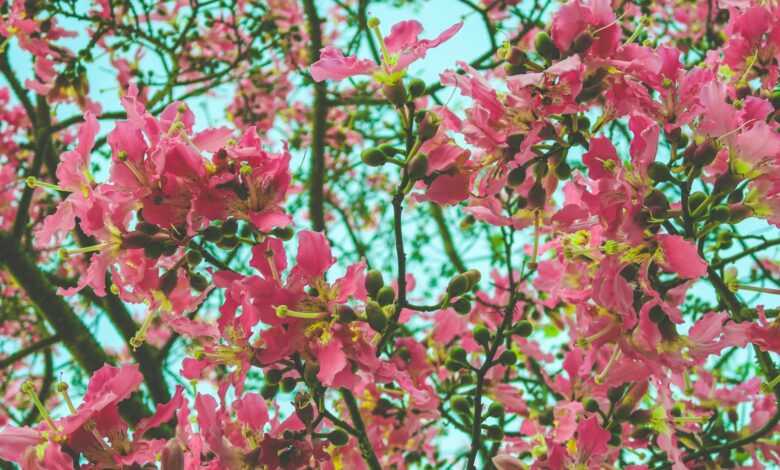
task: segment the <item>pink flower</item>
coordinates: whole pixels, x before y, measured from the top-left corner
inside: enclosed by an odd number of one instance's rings
[[[666,269],[676,273],[683,278],[693,279],[701,277],[705,275],[707,271],[707,264],[699,255],[696,246],[691,242],[678,235],[660,235],[656,237],[659,243],[663,257]]]
[[[620,159],[618,158],[616,149],[609,139],[605,137],[596,137],[590,140],[589,151],[584,154],[582,158],[583,162],[588,168],[588,173],[591,178],[596,180],[614,175],[615,171],[620,165]]]
[[[457,23],[446,30],[433,40],[417,39],[422,30],[422,25],[414,20],[400,21],[393,26],[389,35],[382,39],[383,53],[383,62],[381,67],[366,59],[359,59],[355,56],[346,57],[338,50],[329,45],[320,51],[320,59],[311,65],[310,71],[314,80],[319,82],[327,79],[334,80],[342,80],[352,76],[370,74],[378,71],[383,81],[395,83],[398,74],[403,72],[414,61],[424,58],[428,50],[436,47],[448,40],[458,32],[463,24]]]

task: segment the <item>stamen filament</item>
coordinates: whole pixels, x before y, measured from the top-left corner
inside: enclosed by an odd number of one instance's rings
[[[735,290],[743,290],[756,292],[770,294],[780,295],[780,289],[762,287],[745,285],[741,284],[735,284]]]
[[[72,249],[67,249],[63,248],[59,250],[60,255],[64,257],[68,257],[75,254],[82,254],[94,252],[98,252],[109,246],[109,242],[102,242],[95,245],[84,247]]]
[[[70,398],[67,392],[68,388],[68,384],[64,382],[59,382],[57,385],[57,390],[62,397],[66,404],[71,414],[76,414],[77,411]]]
[[[604,379],[619,358],[621,354],[621,350],[619,346],[615,344],[612,354],[608,362],[604,368],[593,380],[598,384],[603,383]]]
[[[21,388],[24,393],[28,394],[34,405],[37,409],[39,413],[44,419],[52,432],[56,433],[58,431],[56,425],[44,405],[41,401],[38,395],[32,382],[27,381],[23,384]]]
[[[325,313],[321,312],[303,312],[292,310],[288,307],[284,305],[276,306],[276,314],[278,318],[292,317],[296,318],[314,320],[319,319],[326,315]]]
[[[151,325],[153,321],[156,316],[156,312],[150,312],[144,319],[143,323],[133,337],[129,341],[130,346],[135,350],[142,346],[144,344],[146,336]]]
[[[61,192],[71,192],[57,185],[40,180],[32,176],[30,176],[24,179],[27,186],[33,189],[37,187],[51,190]]]

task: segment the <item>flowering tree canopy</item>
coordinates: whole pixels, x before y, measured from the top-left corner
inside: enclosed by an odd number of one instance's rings
[[[260,0],[48,0],[0,0],[0,469],[483,469],[653,469],[778,468],[780,464],[780,256],[780,4],[771,0]]]

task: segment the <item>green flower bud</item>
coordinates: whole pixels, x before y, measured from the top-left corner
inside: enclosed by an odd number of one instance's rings
[[[191,272],[188,277],[189,277],[190,286],[196,291],[201,292],[207,289],[209,285],[208,281],[202,274]]]
[[[408,87],[409,94],[414,98],[418,98],[424,95],[426,91],[426,86],[425,82],[421,79],[415,78],[410,81]]]
[[[530,336],[533,332],[533,326],[530,322],[526,320],[522,320],[515,325],[512,330],[513,334],[526,338]]]
[[[387,157],[393,157],[401,153],[402,153],[401,150],[388,143],[384,143],[384,144],[379,145],[378,149]]]
[[[203,259],[202,255],[199,251],[195,250],[188,250],[185,255],[187,264],[192,267],[195,267],[201,263]]]
[[[523,183],[526,177],[526,168],[522,166],[513,168],[508,174],[507,177],[507,182],[509,186],[516,187]]]
[[[510,366],[515,364],[517,360],[517,354],[510,350],[504,350],[498,358],[498,362],[506,366]]]
[[[280,369],[271,369],[266,372],[266,379],[268,383],[277,384],[281,381],[283,373]]]
[[[281,382],[281,388],[283,392],[287,393],[291,393],[296,387],[297,383],[297,379],[293,377],[284,377]]]
[[[486,434],[487,439],[494,441],[499,441],[503,439],[504,435],[503,430],[498,426],[485,426]]]
[[[487,415],[491,417],[499,418],[504,415],[505,409],[502,404],[497,402],[492,402],[488,408]]]
[[[585,402],[584,406],[586,411],[593,413],[593,412],[597,412],[600,408],[599,404],[595,399],[591,398],[590,398],[585,401]]]
[[[397,107],[402,107],[406,103],[407,99],[406,89],[400,81],[393,84],[385,84],[383,87],[383,93],[390,103]]]
[[[465,363],[467,362],[467,352],[461,347],[454,347],[449,353],[449,358],[454,361]]]
[[[212,225],[205,228],[202,234],[205,240],[211,242],[215,243],[220,241],[222,237],[222,232],[219,226]]]
[[[452,304],[453,309],[458,313],[462,315],[465,315],[471,312],[471,303],[468,299],[464,297],[460,297],[459,299]]]
[[[366,164],[373,167],[378,167],[384,165],[386,162],[386,157],[384,153],[377,148],[372,147],[366,149],[361,152],[361,160]]]
[[[569,50],[573,53],[584,53],[592,46],[594,37],[587,31],[583,31],[583,32],[576,36]]]
[[[236,235],[238,228],[238,221],[235,219],[227,219],[222,225],[221,229],[224,236]]]
[[[451,398],[450,403],[452,409],[459,413],[466,414],[470,412],[471,408],[468,399],[464,396],[460,395],[456,395]]]
[[[671,173],[667,165],[661,162],[656,161],[651,164],[648,168],[648,174],[653,181],[653,182],[657,183],[665,181],[671,178]]]
[[[343,446],[347,444],[349,440],[349,436],[344,430],[340,429],[335,429],[329,433],[328,432],[327,438],[333,445],[338,447]]]
[[[279,384],[265,383],[261,389],[261,396],[267,400],[273,399],[277,394],[279,390]]]
[[[408,174],[412,181],[416,181],[425,177],[427,173],[428,169],[428,157],[424,154],[416,154],[408,164]]]
[[[477,325],[473,330],[473,336],[475,341],[479,344],[484,347],[488,347],[491,336],[490,331],[483,325]]]
[[[644,424],[649,422],[651,418],[651,414],[648,410],[639,409],[632,412],[628,419],[631,424],[637,425]]]
[[[701,191],[697,191],[689,195],[688,200],[688,206],[689,212],[693,212],[707,199],[707,195]]]
[[[389,305],[393,303],[395,299],[395,292],[391,286],[384,286],[377,292],[376,299],[380,306],[384,306]]]
[[[387,325],[387,318],[379,304],[373,301],[369,300],[366,305],[366,309],[365,309],[367,320],[372,329],[380,333],[384,331]]]
[[[535,49],[538,54],[546,60],[550,62],[556,60],[560,57],[560,52],[547,32],[540,32],[536,35],[535,42]]]
[[[712,221],[721,222],[725,222],[729,219],[730,213],[729,206],[721,204],[710,208],[709,216]]]
[[[365,287],[370,297],[375,297],[378,292],[384,285],[384,284],[381,272],[377,270],[371,270],[367,272],[365,280]]]
[[[457,372],[462,369],[464,368],[464,364],[460,362],[448,359],[445,363],[445,368],[450,371],[453,372]]]
[[[481,272],[476,269],[470,269],[462,274],[467,277],[469,281],[469,290],[474,288],[480,282],[481,278]]]
[[[339,321],[342,323],[350,323],[354,321],[358,318],[356,314],[352,308],[348,305],[339,305],[336,309],[336,313]]]
[[[271,235],[284,241],[290,240],[294,234],[292,227],[288,226],[286,227],[279,227],[275,228],[271,231]]]
[[[459,296],[467,292],[469,288],[469,280],[466,276],[462,274],[458,274],[451,279],[447,287],[447,293],[451,299]]]
[[[560,180],[566,180],[571,176],[572,170],[569,164],[565,161],[562,161],[556,165],[555,169],[555,173],[556,177]]]

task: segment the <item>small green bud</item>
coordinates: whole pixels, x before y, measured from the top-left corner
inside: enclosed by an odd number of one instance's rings
[[[277,394],[279,390],[279,384],[265,383],[261,389],[261,396],[267,400],[273,399]]]
[[[336,309],[338,320],[342,323],[350,323],[356,320],[357,316],[354,310],[348,305],[339,305]]]
[[[296,387],[297,383],[297,379],[293,377],[284,377],[281,382],[281,388],[283,392],[287,393],[291,393]]]
[[[401,150],[388,143],[384,143],[376,147],[387,157],[393,157],[401,153]]]
[[[475,341],[479,344],[484,347],[488,347],[491,335],[488,329],[483,325],[477,325],[473,330],[473,336]]]
[[[371,270],[367,272],[365,280],[365,287],[370,297],[375,297],[380,289],[384,286],[384,283],[381,272],[377,270]]]
[[[271,369],[266,372],[266,378],[269,384],[270,383],[277,384],[281,381],[283,373],[280,369]]]
[[[533,332],[533,326],[530,322],[526,320],[522,320],[515,325],[512,330],[513,334],[526,338],[530,336]]]
[[[481,278],[481,272],[476,269],[470,269],[462,274],[467,277],[469,281],[469,290],[474,288],[480,282]]]
[[[467,363],[467,354],[465,350],[461,347],[455,347],[450,351],[449,356],[450,360],[458,361],[463,363]]]
[[[284,241],[290,240],[294,234],[292,227],[289,226],[285,227],[277,227],[271,231],[271,235]]]
[[[366,309],[365,310],[368,324],[375,330],[380,333],[384,331],[387,325],[387,318],[379,304],[373,301],[369,300],[366,305]]]
[[[414,181],[416,181],[425,177],[427,173],[428,169],[428,157],[424,154],[416,154],[408,164],[408,173],[410,178]]]
[[[203,258],[202,254],[196,250],[188,250],[185,256],[186,257],[186,261],[189,266],[194,267],[198,265],[202,262]]]
[[[220,241],[222,237],[222,232],[219,226],[212,225],[205,228],[203,232],[203,236],[206,241],[213,242],[215,243]]]
[[[585,402],[584,406],[586,411],[593,413],[593,412],[597,412],[600,408],[598,401],[592,398],[588,398]]]
[[[451,398],[450,403],[452,409],[459,413],[465,414],[470,412],[470,405],[467,398],[461,395],[456,395]]]
[[[196,291],[201,292],[207,289],[209,285],[208,281],[202,274],[192,272],[188,276],[191,288]]]
[[[395,299],[395,292],[391,286],[384,286],[377,292],[376,299],[380,306],[384,306],[389,305],[393,303]]]
[[[467,292],[469,288],[469,280],[466,276],[462,274],[458,274],[451,279],[447,287],[447,293],[451,299],[459,296]]]
[[[671,178],[671,174],[669,169],[667,165],[661,162],[656,161],[651,164],[648,168],[648,174],[651,179],[656,183],[665,181]]]
[[[496,426],[485,426],[486,433],[486,437],[490,440],[495,441],[499,441],[503,439],[504,435],[503,431],[500,427]]]
[[[721,222],[725,222],[729,219],[730,213],[729,206],[721,204],[710,208],[710,213],[709,213],[711,221]]]
[[[505,409],[502,404],[497,402],[492,402],[488,408],[487,415],[493,417],[498,418],[505,414]]]
[[[464,364],[460,362],[448,359],[445,363],[445,368],[450,371],[453,372],[457,372],[462,369],[464,368]]]
[[[335,429],[329,433],[327,438],[333,445],[338,447],[346,445],[349,439],[348,434],[344,430],[340,429]]]
[[[372,147],[366,149],[361,152],[361,160],[366,164],[373,167],[377,167],[381,166],[385,164],[386,160],[385,154],[377,148]]]
[[[460,297],[457,301],[452,304],[453,309],[458,313],[462,315],[465,315],[471,312],[471,303],[468,299],[464,297]]]
[[[576,36],[569,50],[573,53],[584,53],[592,46],[594,37],[587,31],[583,31],[583,32]]]
[[[690,194],[688,198],[688,208],[690,212],[694,211],[707,199],[707,195],[701,191],[697,191]]]
[[[222,225],[221,229],[224,236],[228,236],[235,235],[238,229],[238,221],[235,219],[227,219]]]
[[[535,40],[535,49],[538,54],[546,60],[549,61],[557,60],[560,56],[560,52],[552,40],[548,33],[542,31],[537,34]]]
[[[555,170],[555,174],[558,179],[562,180],[566,180],[571,176],[572,170],[569,164],[565,161],[562,161],[556,165]]]
[[[418,98],[424,95],[426,91],[426,85],[424,81],[420,79],[416,78],[410,81],[408,87],[409,94],[414,98]]]
[[[517,360],[517,354],[510,350],[504,350],[498,358],[498,362],[506,366],[510,366],[515,364]]]
[[[383,93],[390,103],[397,107],[401,107],[407,102],[407,96],[406,89],[400,81],[393,84],[385,84],[383,87]]]

